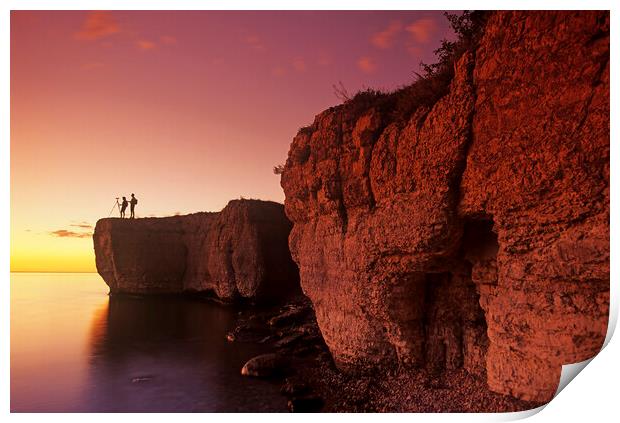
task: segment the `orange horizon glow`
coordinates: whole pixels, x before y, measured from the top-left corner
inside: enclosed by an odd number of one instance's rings
[[[221,210],[229,200],[241,197],[283,202],[284,196],[272,167],[285,162],[290,142],[299,128],[310,124],[318,112],[339,103],[332,87],[340,82],[352,93],[367,87],[390,90],[411,82],[422,61],[430,63],[441,39],[454,37],[445,18],[438,11],[264,12],[223,11],[11,11],[11,251],[10,268],[12,272],[95,272],[92,231],[97,219],[108,216],[116,198],[134,192],[139,200],[136,217],[169,215]]]

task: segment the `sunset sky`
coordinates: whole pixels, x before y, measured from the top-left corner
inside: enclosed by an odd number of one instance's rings
[[[421,61],[430,62],[441,38],[453,38],[442,12],[238,12],[184,11],[160,12],[13,11],[11,15],[11,271],[95,271],[91,229],[99,218],[107,217],[117,196],[137,194],[137,217],[220,210],[231,199],[242,197],[281,201],[285,199],[272,166],[285,162],[290,142],[300,127],[310,124],[318,112],[339,102],[332,86],[340,82],[352,93],[364,87],[392,89],[412,81]]]

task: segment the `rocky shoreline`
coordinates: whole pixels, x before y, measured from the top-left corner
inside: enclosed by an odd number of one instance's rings
[[[233,304],[248,301],[256,305],[240,312],[237,324],[227,335],[229,342],[255,342],[271,347],[272,352],[249,361],[240,371],[247,376],[272,378],[282,383],[291,410],[354,411],[511,411],[531,409],[551,400],[557,389],[563,365],[587,360],[599,352],[606,336],[609,313],[609,70],[609,12],[501,11],[480,15],[459,40],[462,50],[442,65],[444,70],[389,94],[368,89],[317,115],[311,125],[300,129],[291,144],[286,162],[279,171],[285,204],[255,200],[233,200],[220,212],[152,219],[102,219],[96,224],[94,242],[98,270],[114,294],[206,293]]]
[[[423,369],[388,368],[377,369],[371,374],[350,374],[339,372],[320,333],[311,303],[307,298],[300,296],[283,305],[260,309],[250,308],[239,311],[237,322],[227,336],[228,341],[237,343],[248,342],[266,344],[272,348],[272,352],[258,356],[248,361],[240,372],[249,377],[259,377],[269,379],[281,385],[281,392],[288,400],[289,411],[294,412],[498,412],[521,411],[539,407],[542,403],[521,400],[490,391],[484,378],[472,375],[463,369],[438,371]]]

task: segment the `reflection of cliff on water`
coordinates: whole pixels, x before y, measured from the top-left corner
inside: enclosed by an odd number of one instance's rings
[[[240,369],[246,360],[262,352],[260,346],[227,342],[224,335],[233,326],[237,312],[234,308],[221,306],[207,301],[177,297],[110,297],[107,312],[97,313],[91,327],[89,377],[85,401],[92,410],[105,411],[278,411],[284,409],[284,399],[278,395],[278,387],[273,383],[240,377]]]

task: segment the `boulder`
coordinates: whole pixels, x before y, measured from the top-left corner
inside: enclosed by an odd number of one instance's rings
[[[269,353],[267,354],[263,354],[255,357],[246,362],[242,368],[240,375],[264,378],[270,377],[282,374],[283,371],[284,361],[277,353]]]

